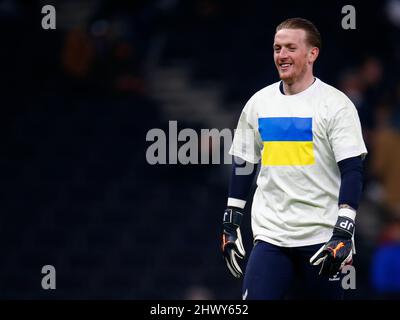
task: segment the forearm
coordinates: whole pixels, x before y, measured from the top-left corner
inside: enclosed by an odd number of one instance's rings
[[[238,160],[235,156],[232,166],[232,171],[230,183],[229,187],[228,202],[228,207],[235,207],[243,209],[245,206],[248,195],[251,189],[252,184],[257,171],[255,166],[246,162],[242,164],[238,164]],[[244,175],[239,173],[239,169],[249,165],[253,166],[253,170],[248,174]]]
[[[338,163],[341,175],[341,182],[339,194],[339,199],[338,203],[339,207],[339,216],[345,216],[355,221],[355,214],[358,208],[362,190],[363,174],[363,165],[362,161],[360,157],[354,157],[343,160]]]

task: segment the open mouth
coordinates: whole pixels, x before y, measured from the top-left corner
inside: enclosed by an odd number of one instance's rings
[[[279,66],[282,71],[286,71],[291,65],[292,67],[292,63],[280,63]]]

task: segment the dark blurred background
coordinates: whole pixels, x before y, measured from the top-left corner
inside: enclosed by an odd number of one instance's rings
[[[168,121],[177,120],[179,129],[192,128],[199,132],[201,128],[234,129],[241,109],[254,92],[278,80],[273,64],[272,47],[275,26],[286,18],[300,16],[312,20],[322,33],[323,47],[315,69],[315,76],[347,93],[358,109],[368,150],[363,198],[357,218],[356,256],[357,288],[346,293],[348,299],[391,299],[400,297],[400,39],[400,0],[340,1],[275,1],[181,0],[127,1],[93,0],[26,1],[0,0],[0,111],[1,126],[0,178],[0,299],[241,299],[241,282],[229,275],[220,253],[221,222],[226,203],[230,165],[149,165],[146,160],[146,151],[151,142],[146,141],[146,133],[153,128],[168,129]],[[43,30],[41,7],[51,3],[56,9],[56,30]],[[342,7],[347,4],[354,5],[356,10],[356,30],[342,30]],[[42,290],[43,265],[53,265],[57,271],[56,290]],[[247,253],[251,250],[250,200],[243,232]]]

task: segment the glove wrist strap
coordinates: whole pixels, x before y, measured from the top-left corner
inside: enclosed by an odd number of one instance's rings
[[[241,223],[243,215],[242,213],[235,208],[228,207],[225,211],[223,218],[223,224],[233,224],[234,226],[239,227]]]
[[[339,237],[348,239],[352,238],[354,231],[354,221],[351,219],[347,217],[343,216],[339,216],[335,225],[333,233],[333,237]]]

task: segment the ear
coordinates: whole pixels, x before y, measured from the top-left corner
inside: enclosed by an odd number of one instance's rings
[[[319,48],[315,47],[312,47],[309,52],[309,54],[308,58],[310,63],[314,63],[317,58],[319,54]]]

